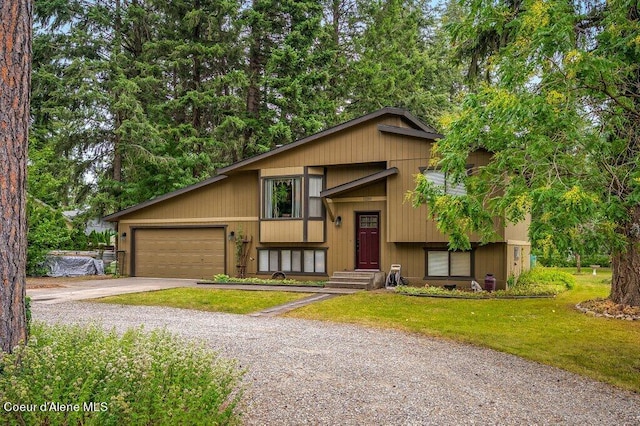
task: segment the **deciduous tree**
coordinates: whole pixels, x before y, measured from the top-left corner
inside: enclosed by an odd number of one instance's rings
[[[447,137],[437,145],[436,158],[453,181],[467,181],[467,197],[451,199],[421,177],[414,195],[415,204],[427,203],[441,230],[452,236],[451,247],[469,248],[468,232],[482,232],[489,239],[493,216],[502,216],[511,221],[521,221],[534,205],[541,214],[538,225],[530,236],[540,244],[552,247],[568,247],[577,242],[576,231],[595,230],[613,250],[613,277],[611,297],[616,303],[640,306],[640,134],[640,12],[638,2],[627,0],[595,1],[552,1],[526,0],[516,1],[474,1],[463,24],[469,27],[457,42],[471,44],[489,28],[496,34],[509,34],[491,50],[483,63],[492,81],[478,87],[477,92],[467,96],[461,109],[444,120]],[[466,177],[466,160],[469,153],[479,149],[492,153],[491,163]]]

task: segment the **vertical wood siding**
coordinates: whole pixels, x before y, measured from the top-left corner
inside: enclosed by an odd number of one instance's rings
[[[377,129],[378,124],[408,127],[400,117],[382,117],[378,120],[354,126],[343,131],[227,172],[228,178],[123,216],[118,231],[131,235],[131,226],[167,226],[209,224],[226,225],[226,236],[242,228],[245,235],[253,237],[247,273],[255,274],[257,270],[257,247],[327,247],[327,272],[355,269],[356,212],[380,212],[380,269],[386,272],[392,263],[401,263],[403,275],[410,278],[413,283],[423,283],[425,272],[425,256],[424,247],[426,243],[447,243],[447,237],[439,232],[433,222],[427,220],[427,207],[414,208],[406,198],[406,193],[415,187],[415,175],[429,163],[431,142],[413,137],[381,132]],[[331,188],[394,167],[400,171],[387,179],[334,197],[332,205],[333,215],[342,217],[342,225],[338,227],[327,218],[326,222],[309,220],[306,235],[309,242],[303,243],[303,221],[260,221],[260,176],[300,174],[306,165],[308,173],[325,173],[325,188]],[[498,288],[503,287],[507,277],[507,247],[503,242],[479,247],[475,251],[474,263],[475,277],[480,283],[488,272],[494,273],[498,281]],[[526,240],[525,226],[499,230],[501,236],[508,235],[511,239]],[[476,152],[469,157],[468,164],[478,167],[488,163],[490,156],[485,152]],[[227,245],[227,272],[235,275],[235,245],[229,241]],[[120,249],[130,252],[130,238],[121,239]]]

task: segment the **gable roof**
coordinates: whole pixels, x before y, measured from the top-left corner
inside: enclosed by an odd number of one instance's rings
[[[389,107],[386,107],[369,114],[351,120],[312,135],[263,153],[235,163],[231,165],[217,170],[217,172],[223,174],[275,155],[276,155],[327,136],[358,125],[385,115],[393,115],[402,117],[410,124],[418,128],[412,133],[403,133],[403,134],[431,139],[436,139],[444,137],[434,129],[424,123],[405,109]],[[394,126],[384,126],[379,130],[390,132],[390,128],[394,128]],[[413,129],[405,129],[409,131]],[[398,127],[397,129],[403,129]]]
[[[163,195],[141,203],[109,215],[103,217],[103,220],[108,221],[116,221],[120,217],[163,201],[180,195],[227,178],[227,175],[216,175],[212,177],[195,184],[186,187]]]
[[[288,144],[235,163],[223,168],[218,169],[216,175],[203,181],[166,194],[106,216],[102,220],[116,222],[120,217],[169,199],[227,178],[225,174],[248,165],[314,141],[386,115],[391,115],[400,117],[410,124],[414,129],[383,125],[378,126],[379,131],[399,134],[428,139],[438,139],[444,137],[434,129],[424,123],[405,109],[390,107],[386,107],[369,114],[351,120]]]
[[[330,198],[333,196],[342,194],[347,192],[352,191],[382,180],[389,176],[400,173],[396,166],[376,173],[333,187],[320,192],[320,196],[323,198]]]

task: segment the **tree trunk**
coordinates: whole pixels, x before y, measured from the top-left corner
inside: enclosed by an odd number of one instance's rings
[[[624,232],[627,239],[627,246],[625,251],[614,254],[612,264],[613,272],[612,285],[610,298],[615,303],[633,306],[640,306],[640,205],[632,208],[631,221],[625,225]]]
[[[26,272],[26,194],[25,190],[28,134],[31,64],[31,36],[33,5],[30,0],[15,0],[13,1],[0,1],[0,68],[0,349],[5,352],[11,352],[18,344],[26,342],[25,284]]]
[[[122,143],[119,131],[122,124],[122,118],[121,111],[116,108],[113,113],[115,118],[114,129],[114,155],[112,164],[113,170],[112,176],[114,181],[118,182],[122,182],[122,152],[121,147]],[[115,15],[114,30],[115,34],[114,47],[114,54],[116,57],[121,54],[122,34],[121,9],[120,0],[115,0]],[[117,91],[114,95],[114,104],[119,105],[119,95]],[[114,71],[113,79],[117,78]],[[117,196],[119,194],[113,194]]]

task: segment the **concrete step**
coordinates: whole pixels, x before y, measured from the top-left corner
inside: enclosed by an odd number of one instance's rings
[[[376,273],[372,272],[356,271],[337,271],[330,277],[329,281],[325,283],[325,288],[344,288],[357,289],[370,290],[373,288],[373,284]]]
[[[357,289],[368,290],[372,287],[370,282],[348,282],[344,281],[336,282],[331,280],[325,283],[325,288],[340,288]]]
[[[370,279],[374,277],[376,273],[374,272],[352,271],[337,271],[333,273],[332,278],[365,278]]]
[[[342,282],[348,283],[350,282],[367,283],[371,281],[373,277],[336,277],[335,275],[329,278],[331,282],[337,282],[335,283]]]

